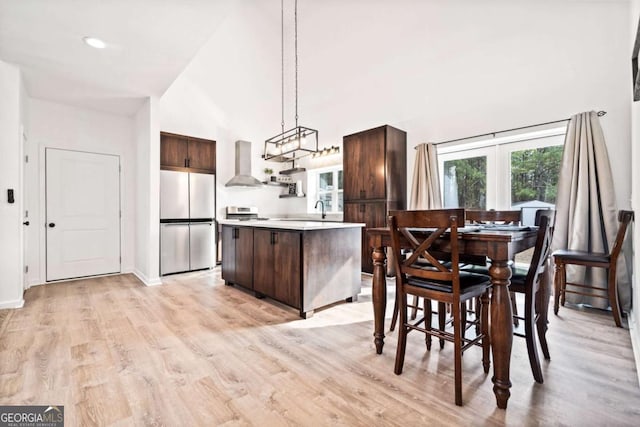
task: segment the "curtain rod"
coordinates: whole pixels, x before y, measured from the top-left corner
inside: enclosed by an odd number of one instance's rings
[[[482,134],[466,137],[443,141],[432,143],[430,144],[436,145],[453,142],[461,141],[463,140],[477,138],[477,137],[493,135],[494,136],[499,133],[503,133],[535,127],[564,122],[568,121],[571,119],[570,118],[531,125],[509,129]],[[607,112],[602,110],[597,112],[598,117],[604,116]],[[417,149],[418,145],[413,148]]]

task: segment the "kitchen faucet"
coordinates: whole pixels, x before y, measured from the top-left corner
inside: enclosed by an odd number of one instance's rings
[[[321,210],[322,214],[321,218],[324,219],[326,218],[325,206],[323,201],[318,199],[314,207],[316,210],[318,206],[318,204],[321,204]]]

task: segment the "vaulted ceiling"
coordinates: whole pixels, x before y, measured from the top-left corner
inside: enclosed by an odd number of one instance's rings
[[[138,110],[144,97],[152,95],[160,97],[224,20],[233,4],[231,0],[81,0],[0,0],[0,60],[18,65],[21,69],[27,91],[29,96],[121,114],[131,114]],[[88,46],[81,40],[86,36],[98,37],[107,43],[106,49],[95,49]]]

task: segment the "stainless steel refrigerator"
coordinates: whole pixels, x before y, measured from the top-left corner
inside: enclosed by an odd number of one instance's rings
[[[181,272],[211,268],[215,266],[216,257],[215,196],[215,175],[195,173],[161,170],[160,175],[160,274],[164,275]]]

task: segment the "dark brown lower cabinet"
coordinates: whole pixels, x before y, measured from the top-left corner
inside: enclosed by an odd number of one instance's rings
[[[253,253],[254,263],[254,291],[299,309],[301,302],[301,233],[287,231],[260,229],[254,229],[254,249]]]
[[[341,301],[352,301],[356,300],[361,288],[360,266],[361,254],[360,248],[361,236],[361,227],[345,227],[301,230],[255,227],[248,224],[242,226],[222,225],[222,276],[227,284],[237,284],[253,290],[257,297],[268,297],[298,309],[301,317],[307,318],[313,315],[315,309]]]
[[[221,267],[223,280],[229,284],[237,284],[253,290],[253,256],[254,234],[251,228],[222,225],[222,263]]]
[[[371,254],[371,249],[368,243],[365,230],[367,228],[382,227],[386,227],[387,202],[346,202],[344,206],[344,222],[366,223],[366,227],[362,230],[361,243],[362,256],[361,261],[361,268],[363,272],[373,273],[373,266]]]

